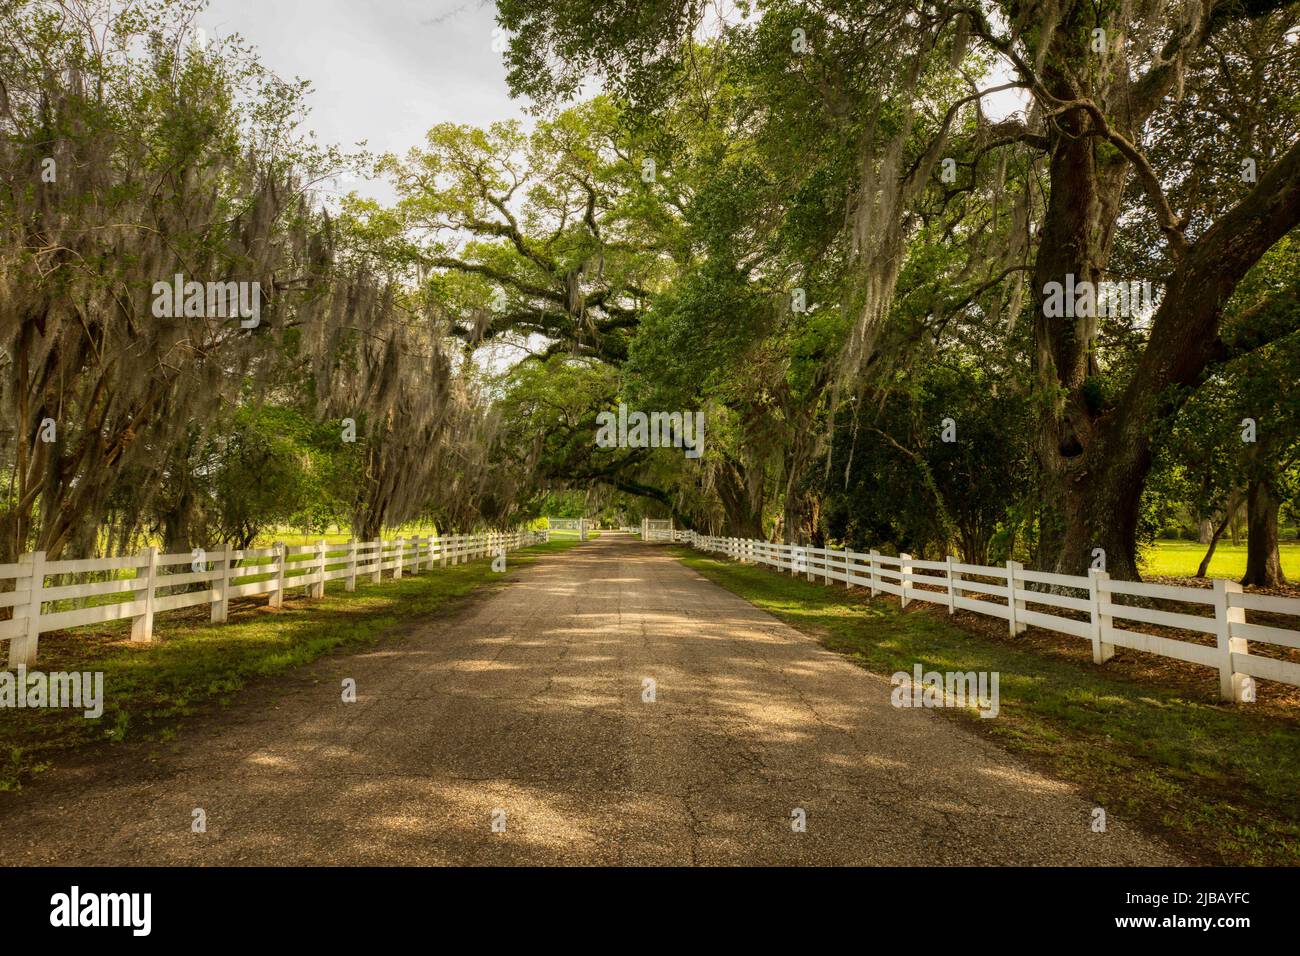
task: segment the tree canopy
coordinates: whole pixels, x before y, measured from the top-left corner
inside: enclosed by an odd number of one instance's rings
[[[1181,527],[1213,539],[1244,508],[1250,537],[1249,582],[1279,583],[1278,534],[1295,512],[1300,421],[1293,404],[1300,280],[1300,3],[1274,0],[964,2],[762,0],[723,9],[693,0],[498,0],[510,89],[533,104],[533,116],[476,128],[439,121],[405,154],[373,157],[320,147],[300,132],[305,86],[271,76],[236,39],[205,49],[187,40],[196,2],[150,0],[95,20],[56,0],[0,0],[0,469],[0,546],[8,556],[36,547],[59,554],[159,533],[174,545],[249,538],[275,524],[347,523],[361,537],[416,518],[458,527],[523,521],[549,508],[666,517],[706,532],[1006,561],[1078,574],[1102,551],[1112,576],[1137,577],[1139,550],[1157,534]],[[204,282],[258,282],[262,297],[258,324],[200,314],[158,321],[149,308],[154,284],[178,274]],[[705,415],[705,450],[597,443],[598,415],[618,409]],[[345,167],[385,179],[395,199],[323,199],[315,184]]]

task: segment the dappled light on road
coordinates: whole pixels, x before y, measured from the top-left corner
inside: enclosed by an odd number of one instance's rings
[[[442,863],[796,863],[955,864],[1171,862],[1167,853],[1114,820],[1105,834],[1090,831],[1090,806],[1072,790],[1016,763],[996,746],[933,712],[892,707],[889,680],[868,673],[680,565],[665,549],[608,535],[538,562],[455,619],[418,625],[363,652],[319,660],[278,684],[247,689],[227,712],[202,719],[166,745],[129,744],[103,759],[51,773],[0,811],[25,823],[0,827],[0,852],[23,862],[417,864]],[[208,832],[190,832],[192,809],[206,810]],[[356,703],[340,701],[341,681],[356,680]],[[791,827],[794,812],[806,814],[806,833]]]

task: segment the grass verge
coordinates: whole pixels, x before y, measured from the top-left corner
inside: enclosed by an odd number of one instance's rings
[[[329,584],[324,600],[287,596],[282,610],[268,609],[263,599],[232,608],[228,624],[210,624],[205,612],[171,614],[157,618],[155,643],[134,645],[129,640],[129,623],[41,636],[39,671],[102,671],[104,675],[104,713],[99,719],[85,719],[79,710],[0,708],[0,790],[14,790],[33,775],[49,768],[56,757],[77,748],[138,738],[165,740],[173,737],[184,719],[214,705],[227,706],[243,685],[303,665],[337,649],[371,644],[403,627],[459,608],[470,595],[504,581],[504,576],[491,572],[490,558],[375,584],[359,579],[355,593],[344,593],[341,582]],[[510,553],[510,571],[530,563],[538,554],[566,550],[577,540],[546,543]]]
[[[1199,863],[1234,865],[1300,865],[1300,806],[1295,797],[1300,774],[1300,721],[1289,715],[1251,713],[1248,707],[1195,699],[1180,689],[1135,682],[1103,666],[1057,657],[959,627],[926,607],[900,609],[896,599],[872,599],[861,589],[831,587],[677,548],[682,563],[873,672],[888,675],[922,664],[926,670],[1000,672],[1000,713],[996,719],[980,719],[970,711],[949,709],[936,712],[992,739],[1046,773],[1074,784],[1095,804],[1158,835]]]

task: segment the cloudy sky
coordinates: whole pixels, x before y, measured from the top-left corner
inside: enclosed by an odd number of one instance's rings
[[[420,142],[430,126],[448,120],[480,125],[507,118],[525,118],[526,103],[509,98],[501,54],[493,50],[496,4],[490,0],[214,0],[196,24],[215,37],[238,33],[258,48],[263,63],[285,79],[297,76],[313,82],[308,123],[322,141],[348,147],[363,139],[371,151],[401,153]],[[1008,93],[986,98],[985,109],[997,119],[1023,106],[1023,97]],[[390,192],[379,183],[355,186],[363,194],[391,200]],[[719,10],[730,16],[731,3],[721,0]],[[996,70],[989,82],[1000,82],[1001,74]]]
[[[300,77],[313,83],[308,124],[322,141],[349,147],[362,139],[373,152],[402,152],[421,141],[430,126],[446,120],[481,125],[500,119],[523,116],[525,104],[509,98],[501,54],[493,51],[495,5],[489,0],[213,0],[196,23],[214,37],[238,33],[257,48],[263,63],[284,78]]]

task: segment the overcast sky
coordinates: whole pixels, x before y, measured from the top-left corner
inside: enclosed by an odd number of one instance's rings
[[[493,51],[495,4],[484,0],[213,0],[196,24],[215,37],[238,33],[258,49],[262,63],[284,78],[300,77],[313,83],[308,124],[323,142],[349,147],[362,139],[373,152],[403,152],[419,142],[434,123],[450,121],[483,125],[499,119],[522,118],[526,103],[509,98],[501,54]],[[359,192],[382,196],[385,192],[359,188]]]

